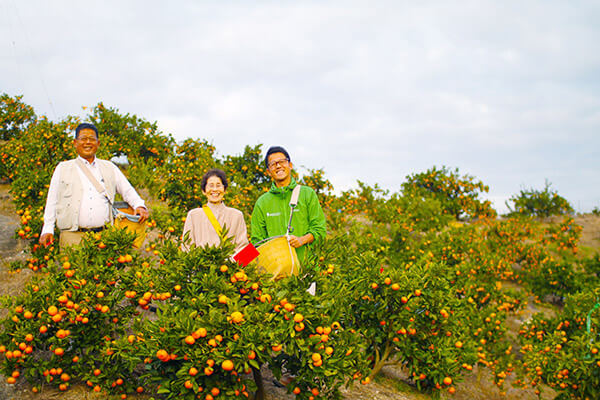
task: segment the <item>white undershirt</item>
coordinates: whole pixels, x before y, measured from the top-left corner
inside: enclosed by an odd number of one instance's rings
[[[94,228],[103,226],[110,221],[110,207],[107,198],[96,190],[94,186],[85,175],[81,169],[77,167],[78,174],[82,184],[83,192],[80,207],[78,224],[80,228]],[[101,185],[105,188],[105,183],[101,174],[95,158],[91,164],[86,160],[82,160],[86,166]]]

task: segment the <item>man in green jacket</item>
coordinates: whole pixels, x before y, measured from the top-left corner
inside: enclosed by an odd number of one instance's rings
[[[267,238],[286,234],[290,213],[290,201],[293,189],[298,185],[291,175],[291,171],[293,167],[289,154],[285,149],[279,146],[275,146],[268,149],[265,160],[268,173],[273,182],[270,191],[261,195],[255,204],[251,221],[251,241],[254,245]],[[323,239],[326,234],[326,226],[325,217],[314,189],[307,186],[301,186],[298,203],[294,210],[294,214],[291,225],[293,229],[288,239],[291,246],[295,248],[300,262],[304,263],[310,252],[310,244]]]

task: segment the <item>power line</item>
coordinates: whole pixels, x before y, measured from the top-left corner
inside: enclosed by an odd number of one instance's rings
[[[6,12],[2,11],[3,6],[0,2],[0,13],[6,17],[6,25],[9,31],[9,37],[6,39],[13,52],[14,59],[16,66],[16,71],[22,72],[23,70],[18,54],[16,46],[15,37],[15,28],[13,27],[13,23],[9,15],[8,8],[6,8]],[[15,76],[19,80],[18,85],[23,88],[24,86],[24,81],[20,73],[16,73]]]
[[[47,88],[45,82],[42,71],[39,67],[39,64],[35,62],[33,53],[32,48],[30,42],[28,33],[22,21],[15,2],[13,2],[12,4],[17,19],[21,27],[23,34],[26,48],[29,52],[31,64],[38,74],[39,78],[41,82],[42,88],[45,94],[49,104],[55,120],[59,119],[58,118],[53,103],[51,99]],[[16,53],[16,45],[13,39],[13,43]]]

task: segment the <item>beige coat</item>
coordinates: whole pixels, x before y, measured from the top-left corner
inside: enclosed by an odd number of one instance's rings
[[[196,208],[189,211],[183,229],[183,238],[189,231],[189,238],[191,242],[183,246],[184,250],[189,249],[189,244],[195,244],[198,248],[206,245],[215,246],[220,244],[220,239],[210,221],[202,208]],[[235,245],[236,252],[248,244],[247,229],[242,212],[236,209],[225,206],[223,203],[217,204],[207,203],[222,228],[228,230],[227,236],[232,238]]]

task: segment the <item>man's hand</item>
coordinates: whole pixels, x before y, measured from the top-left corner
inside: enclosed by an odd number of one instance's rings
[[[149,214],[148,210],[144,207],[137,207],[135,210],[135,215],[140,215],[141,218],[140,218],[139,222],[141,223],[148,219],[149,215]]]
[[[42,234],[39,239],[39,243],[45,246],[46,247],[54,243],[54,235],[51,233],[44,233],[46,234]]]
[[[288,241],[292,247],[297,248],[302,246],[308,243],[312,243],[313,240],[314,242],[314,237],[312,233],[307,234],[300,237],[292,235],[288,235]]]
[[[288,241],[291,246],[295,248],[297,248],[303,245],[302,239],[303,238],[292,235],[289,235],[288,237]]]

